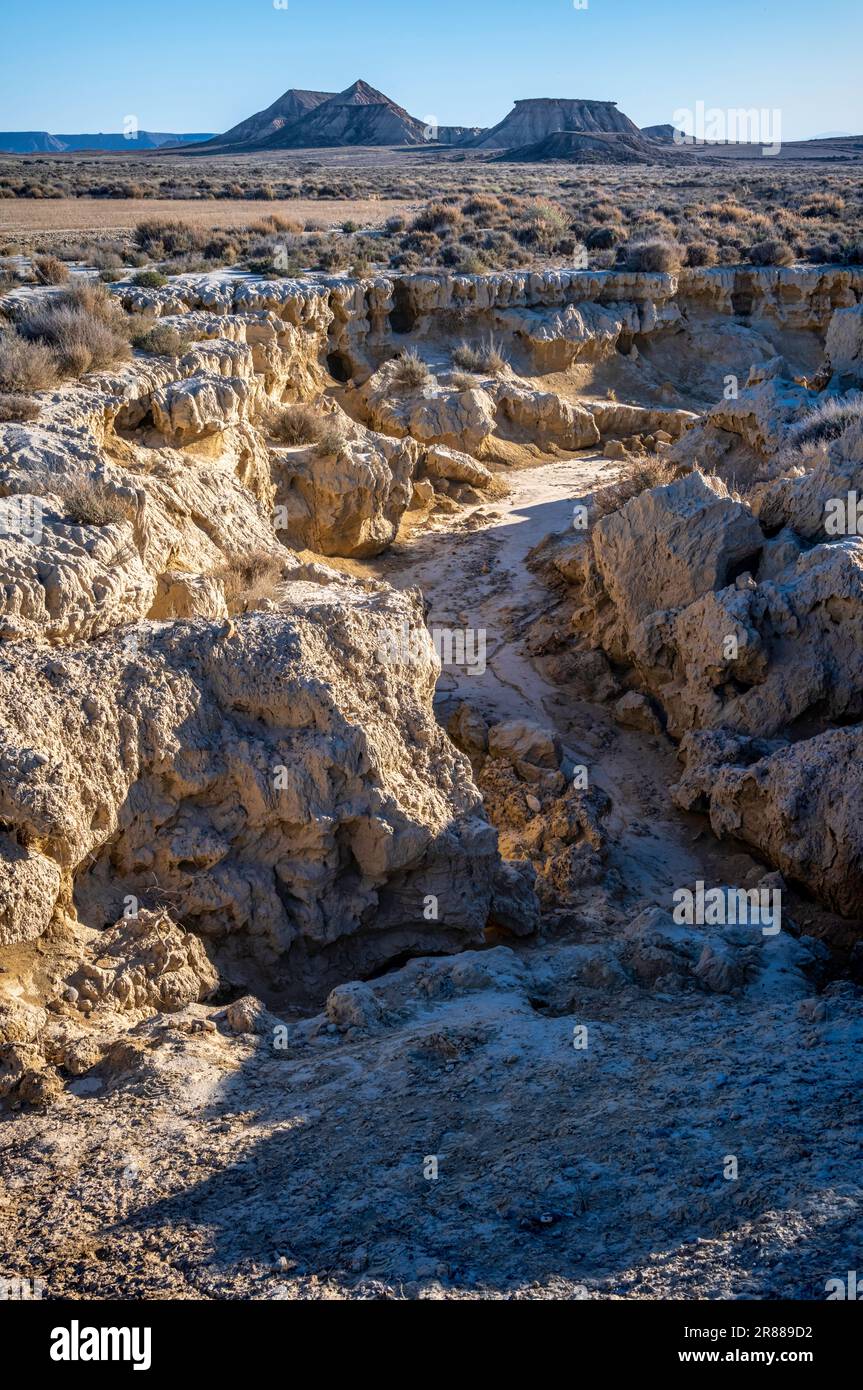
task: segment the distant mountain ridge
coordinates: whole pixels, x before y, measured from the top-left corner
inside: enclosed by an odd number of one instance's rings
[[[211,133],[189,134],[166,133],[139,130],[133,140],[121,133],[53,134],[46,131],[0,132],[0,152],[24,154],[29,153],[59,153],[82,150],[134,151],[138,149],[154,149],[212,140]]]
[[[317,107],[333,98],[337,94],[299,89],[289,89],[267,108],[242,121],[223,134],[214,136],[205,142],[207,147],[247,145],[270,138],[286,127],[294,124]]]
[[[429,119],[421,120],[361,78],[342,92],[334,93],[289,89],[268,107],[242,121],[224,133],[195,148],[194,153],[234,153],[289,149],[437,144],[455,146],[471,144],[484,131],[479,127],[439,126]]]

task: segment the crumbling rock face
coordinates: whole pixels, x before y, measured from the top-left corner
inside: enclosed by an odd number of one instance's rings
[[[150,912],[143,909],[132,917],[123,919],[98,937],[98,960],[85,960],[69,981],[69,990],[74,992],[76,1007],[86,1013],[99,1008],[108,1008],[141,1016],[149,1012],[170,1012],[193,1002],[201,1002],[213,994],[218,984],[218,976],[199,939],[190,933],[182,931],[165,912]]]
[[[627,632],[654,611],[684,606],[706,592],[722,588],[740,565],[758,555],[764,539],[756,520],[742,504],[731,499],[724,485],[695,471],[676,482],[640,493],[619,510],[598,521],[592,534],[595,562],[601,581]]]
[[[863,836],[860,817],[860,768],[863,755],[863,727],[859,726],[830,730],[798,743],[767,746],[757,741],[723,732],[687,734],[680,749],[687,770],[673,792],[675,801],[686,809],[706,809],[716,835],[731,835],[756,849],[780,869],[786,877],[809,888],[837,912],[849,917],[863,916]]]
[[[850,307],[838,309],[834,312],[828,327],[825,344],[825,354],[832,373],[831,384],[841,390],[846,390],[863,383],[863,305],[858,304]]]
[[[730,495],[722,482],[694,471],[613,507],[600,493],[585,501],[589,529],[539,549],[535,561],[562,580],[575,602],[571,620],[591,660],[601,653],[630,671],[630,682],[641,687],[618,697],[616,714],[623,721],[682,740],[687,771],[674,796],[682,807],[708,810],[715,833],[743,841],[836,910],[851,915],[859,910],[859,852],[847,824],[854,793],[847,760],[857,729],[829,729],[863,717],[863,541],[853,534],[811,544],[822,533],[828,492],[841,499],[860,466],[841,457],[856,448],[853,421],[839,438],[815,450],[816,466],[806,471],[807,455],[797,453],[787,473],[752,490],[753,508]],[[819,760],[841,750],[847,766],[818,778]]]
[[[447,727],[455,743],[470,755],[487,814],[500,833],[500,846],[506,860],[504,875],[522,866],[530,871],[529,887],[535,886],[539,903],[549,914],[577,903],[583,889],[598,884],[603,877],[606,837],[601,823],[611,804],[604,792],[572,780],[572,769],[565,765],[559,739],[552,731],[524,719],[511,719],[489,726],[478,712],[462,702],[452,714]]]
[[[286,544],[299,549],[312,549],[323,555],[362,558],[378,554],[394,540],[401,520],[411,502],[419,452],[418,444],[411,438],[394,439],[354,425],[353,438],[345,439],[335,454],[323,453],[317,445],[295,449],[274,449],[271,454],[278,533]]]
[[[116,921],[129,898],[154,911],[165,901],[177,921],[218,945],[226,969],[242,971],[263,965],[296,993],[339,971],[362,973],[401,950],[448,947],[480,938],[488,915],[497,856],[495,833],[485,820],[466,765],[434,722],[429,708],[438,666],[430,638],[401,660],[392,636],[423,625],[417,598],[337,583],[325,587],[297,582],[287,611],[240,620],[233,635],[202,621],[142,631],[136,653],[113,641],[66,652],[60,660],[42,648],[15,648],[0,664],[3,731],[0,818],[14,847],[6,857],[21,887],[19,933],[26,938],[43,930],[50,908],[72,909],[92,927]],[[51,904],[30,885],[54,885],[59,874],[63,885]]]

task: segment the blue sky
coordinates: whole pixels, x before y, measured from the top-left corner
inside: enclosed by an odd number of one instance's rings
[[[290,86],[339,91],[361,76],[422,118],[436,117],[439,123],[493,125],[506,114],[515,98],[544,95],[612,99],[640,125],[670,120],[675,109],[696,106],[780,109],[784,140],[840,131],[863,134],[863,83],[860,79],[863,21],[862,0],[659,0],[591,0],[579,11],[570,0],[291,0],[285,10],[266,0],[157,0],[141,6],[105,0],[42,0],[25,5],[19,2],[3,21],[4,79],[0,92],[0,128],[76,132],[121,130],[125,116],[134,115],[142,128],[173,131],[220,131],[267,105]]]

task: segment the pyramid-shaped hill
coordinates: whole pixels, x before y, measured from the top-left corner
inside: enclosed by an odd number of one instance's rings
[[[221,135],[215,137],[198,146],[198,150],[228,152],[236,148],[245,148],[266,140],[288,126],[292,126],[323,103],[331,99],[336,94],[290,88],[268,107],[245,119]]]
[[[561,131],[548,136],[538,142],[516,149],[509,149],[498,155],[493,162],[539,163],[556,161],[577,164],[646,164],[667,162],[670,156],[661,146],[647,140],[642,136],[619,132],[605,133],[588,133]]]
[[[274,131],[253,145],[256,150],[360,146],[420,145],[426,142],[425,124],[412,116],[403,108],[360,79],[344,91],[328,98],[294,122]]]
[[[532,145],[562,131],[590,134],[625,134],[640,138],[640,130],[625,114],[618,110],[616,102],[581,99],[540,98],[516,100],[513,110],[504,120],[479,137],[474,146],[484,149],[518,149]]]

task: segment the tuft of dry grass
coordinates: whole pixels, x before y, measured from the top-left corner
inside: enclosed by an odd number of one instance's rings
[[[501,375],[508,367],[508,359],[492,335],[477,347],[463,342],[456,347],[452,354],[453,363],[458,367],[470,372],[492,375]]]
[[[683,471],[679,465],[660,456],[650,456],[643,459],[639,458],[628,465],[619,477],[608,488],[602,489],[594,496],[597,516],[602,517],[617,511],[633,498],[648,490],[665,485],[676,480]]]
[[[269,552],[260,550],[226,563],[215,576],[221,580],[229,613],[239,614],[251,611],[267,601],[276,599],[282,578],[284,564]]]
[[[58,496],[65,520],[73,524],[100,526],[123,523],[126,519],[126,507],[112,486],[103,480],[86,475],[59,479],[48,474],[40,480],[44,490]]]
[[[347,440],[347,436],[345,426],[334,418],[323,421],[323,426],[315,444],[315,451],[319,458],[338,457]]]
[[[95,370],[104,370],[128,358],[130,354],[128,335],[130,323],[111,294],[101,282],[89,281],[72,287],[47,303],[26,306],[16,325],[18,336],[32,344],[41,344],[52,352],[62,374],[76,376]]]
[[[288,447],[314,443],[320,440],[324,432],[326,424],[325,418],[315,406],[304,403],[297,403],[286,407],[274,415],[269,423],[270,433],[277,442]]]
[[[831,442],[843,436],[850,427],[863,425],[863,393],[855,393],[842,397],[828,397],[811,410],[793,426],[789,433],[789,444],[795,448]]]
[[[781,266],[791,264],[795,258],[790,246],[777,238],[768,238],[752,245],[749,249],[747,258],[750,263],[757,266]]]
[[[57,358],[51,348],[44,343],[28,341],[13,332],[2,332],[0,336],[0,390],[7,392],[29,392],[45,390],[57,385],[61,374]]]
[[[32,265],[35,278],[40,285],[59,285],[69,281],[69,270],[63,261],[52,255],[42,255],[34,257]]]
[[[155,323],[155,325],[133,335],[131,344],[138,350],[157,355],[179,357],[186,353],[193,344],[194,338],[182,333],[172,325]]]
[[[431,378],[431,373],[428,366],[414,349],[409,349],[396,358],[396,367],[392,377],[393,384],[406,390],[417,389],[427,383]]]

